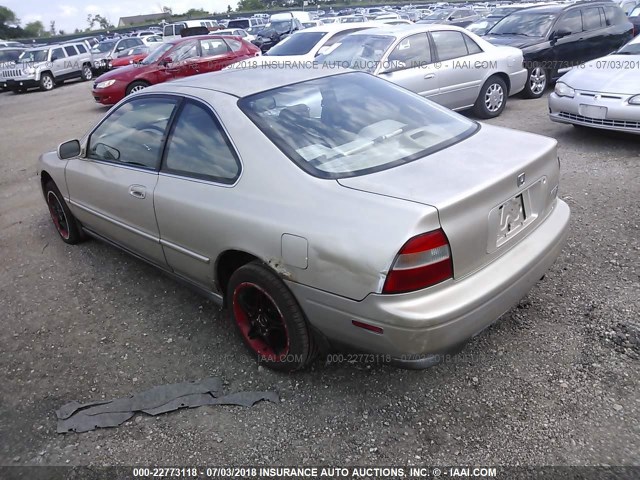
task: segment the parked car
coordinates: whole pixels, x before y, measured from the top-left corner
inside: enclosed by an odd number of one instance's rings
[[[258,32],[255,39],[252,43],[260,48],[263,53],[266,52],[286,37],[298,31],[303,29],[301,22],[296,17],[289,17],[284,19],[272,21],[265,25],[263,29]]]
[[[154,51],[138,64],[124,67],[105,73],[95,80],[92,91],[93,96],[96,102],[107,105],[115,104],[127,95],[141,90],[152,85],[188,76],[219,70],[239,60],[255,56],[259,51],[253,44],[237,38],[207,35],[208,36],[189,37],[165,43]]]
[[[221,28],[217,22],[213,20],[188,20],[184,21],[168,24],[163,27],[163,42],[169,42],[183,37],[181,35],[183,29],[199,27],[206,27],[208,32],[217,30]]]
[[[522,65],[523,57],[521,51],[515,48],[496,47],[462,28],[443,25],[415,25],[400,25],[356,32],[344,38],[339,46],[318,60],[325,65],[344,67],[367,71],[413,91],[453,110],[473,109],[475,114],[483,119],[497,116],[504,110],[508,96],[518,93],[524,88],[527,72]]]
[[[22,52],[15,64],[10,64],[0,70],[0,76],[7,88],[17,93],[26,91],[31,88],[39,88],[44,91],[48,91],[67,80],[78,78],[86,81],[93,78],[91,67],[91,54],[87,49],[84,42],[56,44],[27,49]]]
[[[581,68],[574,68],[559,79],[555,86],[555,90],[549,97],[550,119],[556,122],[574,124],[572,125],[640,134],[640,61],[640,37],[636,37],[613,54],[589,62]],[[634,64],[636,68],[625,68]]]
[[[251,42],[255,40],[255,36],[242,29],[226,29],[215,32],[216,35],[221,35],[234,36],[239,37],[246,41]]]
[[[257,27],[265,25],[263,18],[237,18],[229,21],[225,28],[230,29],[243,29],[245,30],[252,27]]]
[[[343,16],[339,17],[339,22],[342,23],[361,23],[366,22],[369,20],[363,15],[346,15],[348,16]]]
[[[632,36],[633,27],[619,7],[612,2],[591,1],[574,3],[549,5],[527,8],[510,14],[495,25],[484,38],[497,45],[509,45],[522,49],[528,71],[528,78],[523,94],[529,98],[540,98],[552,80],[557,78],[572,67],[593,59],[610,53],[629,41]]]
[[[450,9],[445,9],[437,11],[415,23],[421,24],[444,24],[464,27],[481,18],[472,8],[452,8]]]
[[[425,367],[485,328],[516,304],[542,278],[559,254],[568,233],[570,209],[557,195],[559,178],[556,141],[539,135],[479,124],[383,80],[361,72],[274,69],[265,71],[258,82],[250,70],[234,70],[193,77],[155,86],[124,100],[80,140],[72,140],[41,156],[38,167],[45,201],[60,239],[69,244],[80,242],[85,234],[109,241],[188,283],[229,309],[230,318],[254,358],[270,368],[289,371],[306,367],[326,344],[344,345],[413,367]]]
[[[142,41],[145,46],[149,47],[150,50],[153,50],[161,45],[162,45],[163,41],[164,41],[162,36],[160,35],[151,35],[147,36],[143,36],[139,37]]]
[[[13,65],[17,61],[19,57],[26,49],[22,47],[0,47],[0,71],[3,69]],[[0,75],[0,91],[3,91],[7,89],[6,80]]]
[[[638,4],[638,6],[633,9],[630,13],[628,19],[629,17],[629,21],[633,24],[634,29],[633,34],[635,36],[639,34],[640,34],[640,4]]]
[[[139,63],[143,60],[149,55],[151,50],[146,46],[142,45],[120,52],[117,57],[111,60],[109,68],[117,68]]]
[[[518,4],[508,5],[495,8],[486,16],[475,21],[465,27],[468,30],[480,36],[484,35],[503,18],[515,12],[534,5],[530,3],[522,3]]]
[[[323,25],[324,22],[321,20],[310,20],[312,21],[305,22],[301,22],[303,27],[305,29],[318,26]]]
[[[108,70],[111,60],[117,57],[120,52],[126,51],[137,46],[144,46],[145,44],[141,38],[135,37],[124,37],[121,38],[103,41],[93,47],[91,51],[93,63],[93,69],[96,74]]]

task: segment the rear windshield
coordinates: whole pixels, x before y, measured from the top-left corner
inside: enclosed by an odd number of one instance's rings
[[[239,105],[242,110],[270,140],[300,167],[312,175],[323,178],[341,178],[361,175],[401,165],[447,147],[473,134],[477,128],[477,124],[430,101],[381,79],[361,72],[353,72],[320,78],[278,88],[240,99]]]
[[[251,25],[250,24],[249,20],[244,19],[246,20],[233,20],[228,23],[227,27],[230,28],[240,28],[244,29],[249,27]]]
[[[326,35],[326,32],[298,32],[286,38],[268,51],[268,56],[305,55]]]

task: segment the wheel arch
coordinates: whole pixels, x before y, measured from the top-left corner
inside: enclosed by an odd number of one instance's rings
[[[511,90],[511,83],[510,78],[508,74],[504,72],[496,72],[492,74],[486,79],[488,80],[493,77],[497,77],[504,81],[507,88],[506,96],[508,97]]]
[[[223,298],[223,306],[226,306],[226,291],[230,278],[237,269],[255,260],[260,260],[260,258],[250,253],[240,250],[230,249],[223,252],[217,257],[214,268],[214,274],[215,284]]]

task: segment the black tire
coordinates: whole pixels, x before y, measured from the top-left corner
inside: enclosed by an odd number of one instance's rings
[[[522,95],[526,98],[532,99],[539,98],[543,95],[550,82],[550,72],[539,65],[534,64],[528,70],[527,80]]]
[[[243,341],[260,364],[275,370],[289,372],[304,368],[311,363],[318,351],[312,332],[301,309],[293,295],[276,273],[260,262],[254,261],[239,268],[232,275],[229,281],[226,294],[227,305],[232,319]]]
[[[77,244],[83,240],[84,236],[78,222],[69,209],[62,195],[54,182],[50,180],[45,184],[44,191],[45,200],[47,204],[51,218],[61,239],[66,243],[71,244]]]
[[[150,85],[149,84],[143,81],[134,81],[128,86],[126,90],[126,94],[127,96],[138,91],[148,87]]]
[[[93,72],[90,65],[87,64],[82,66],[81,75],[81,80],[84,81],[88,81],[92,79],[93,77]]]
[[[53,76],[49,73],[42,73],[40,78],[40,82],[39,85],[41,90],[44,91],[48,91],[52,90],[55,86],[55,82]]]
[[[480,118],[487,119],[496,117],[500,115],[504,109],[506,105],[508,97],[508,90],[505,81],[498,76],[494,75],[489,78],[482,87],[472,111]]]

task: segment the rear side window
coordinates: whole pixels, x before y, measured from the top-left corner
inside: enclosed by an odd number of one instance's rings
[[[582,21],[582,17],[581,13],[579,9],[575,9],[565,13],[558,22],[556,26],[556,31],[562,30],[566,30],[572,34],[581,32],[583,29]]]
[[[193,102],[187,102],[179,114],[169,140],[165,162],[163,170],[172,173],[229,184],[233,183],[238,176],[240,171],[239,162],[224,131],[219,123],[208,109],[201,105]]]
[[[465,41],[469,55],[474,54],[481,53],[482,49],[477,45],[477,43],[468,36],[464,34],[463,33],[463,37]]]
[[[468,54],[467,46],[461,32],[453,31],[437,31],[432,33],[432,35],[438,55],[439,60],[442,61],[453,59],[465,56]]]
[[[229,49],[228,45],[222,39],[218,39],[212,38],[213,39],[200,40],[200,43],[202,51],[202,57],[208,57],[215,56],[227,53]]]
[[[82,54],[87,53],[87,49],[81,44],[77,44],[79,45],[76,45],[77,50]]]
[[[77,55],[77,53],[76,49],[72,46],[65,46],[64,49],[66,53],[69,57]]]
[[[585,31],[595,30],[602,27],[600,15],[600,9],[596,7],[592,7],[583,9],[582,13],[583,27]]]
[[[607,5],[603,7],[604,9],[607,26],[623,23],[627,20],[625,15],[622,10],[617,6],[611,5],[611,6]]]
[[[165,36],[173,36],[173,26],[171,25],[164,27],[163,34]]]
[[[235,52],[240,51],[243,47],[243,46],[242,42],[234,39],[225,39],[226,43],[228,44],[231,51]]]

